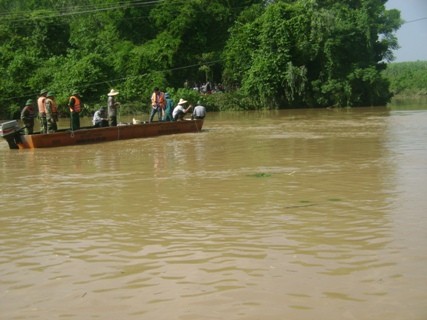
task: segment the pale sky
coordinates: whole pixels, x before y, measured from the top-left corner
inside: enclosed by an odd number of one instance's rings
[[[427,61],[427,0],[389,0],[386,4],[386,9],[396,9],[400,10],[402,19],[407,22],[400,27],[396,34],[398,38],[400,49],[394,51],[395,58],[394,62],[415,61],[420,60]]]

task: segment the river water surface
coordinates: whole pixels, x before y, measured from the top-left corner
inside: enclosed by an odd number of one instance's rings
[[[1,319],[117,319],[214,320],[353,319],[376,320],[427,319],[427,110],[394,110],[390,108],[356,108],[337,110],[291,110],[263,112],[208,114],[202,132],[85,146],[32,150],[9,150],[6,141],[0,141],[0,307]]]

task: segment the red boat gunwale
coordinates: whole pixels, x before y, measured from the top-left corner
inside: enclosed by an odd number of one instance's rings
[[[48,134],[42,134],[38,133],[30,135],[25,135],[19,134],[19,137],[15,137],[16,144],[19,149],[24,149],[45,148],[66,146],[98,143],[110,141],[125,140],[129,139],[144,138],[166,135],[197,132],[201,131],[204,120],[198,119],[196,120],[188,120],[169,122],[157,122],[138,124],[121,124],[115,127],[91,128],[84,128],[75,131],[65,130],[61,130],[57,132]]]

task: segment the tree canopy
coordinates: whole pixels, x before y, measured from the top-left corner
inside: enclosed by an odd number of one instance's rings
[[[392,49],[397,48],[397,42],[393,33],[401,24],[399,13],[394,10],[386,11],[384,5],[385,1],[373,0],[329,1],[301,0],[299,1],[276,1],[265,8],[262,15],[247,12],[247,16],[241,15],[247,20],[233,26],[230,37],[224,52],[225,60],[225,75],[227,80],[241,86],[245,93],[259,99],[260,105],[286,106],[323,106],[374,105],[386,103],[390,97],[387,81],[381,77],[380,71],[385,68],[385,61],[392,59]]]
[[[176,89],[183,87],[185,81],[223,83],[228,90],[254,107],[275,108],[284,107],[374,105],[386,103],[390,96],[388,81],[383,78],[381,72],[392,58],[392,49],[398,48],[394,33],[401,24],[399,11],[385,9],[385,0],[274,0],[160,0],[154,1],[120,0],[0,0],[0,70],[2,77],[0,84],[0,113],[2,117],[12,117],[27,98],[34,98],[43,87],[56,92],[59,101],[65,101],[74,89],[79,90],[87,103],[97,103],[106,99],[106,93],[113,87],[121,91],[121,99],[144,105],[154,86]]]

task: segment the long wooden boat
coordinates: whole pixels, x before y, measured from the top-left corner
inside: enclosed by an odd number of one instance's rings
[[[121,140],[152,137],[164,135],[198,132],[201,131],[203,124],[203,119],[187,120],[168,122],[157,122],[137,124],[120,124],[115,127],[92,128],[94,127],[83,128],[75,131],[68,130],[60,130],[54,133],[45,134],[37,133],[29,135],[24,135],[16,120],[5,122],[0,125],[0,135],[8,142],[10,149],[22,149],[45,148],[66,146],[99,143],[103,142]]]

